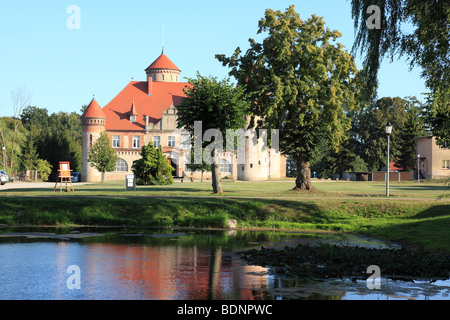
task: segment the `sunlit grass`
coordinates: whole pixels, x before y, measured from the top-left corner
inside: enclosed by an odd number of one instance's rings
[[[447,190],[444,182],[391,182],[389,200],[385,195],[385,182],[314,181],[314,192],[296,192],[292,190],[294,183],[293,179],[285,181],[237,182],[223,181],[224,195],[213,195],[210,181],[200,182],[178,182],[168,186],[137,186],[136,191],[125,191],[125,182],[74,184],[75,192],[59,192],[59,184],[55,193],[52,184],[43,189],[28,188],[0,190],[2,205],[0,212],[0,224],[63,225],[75,224],[86,225],[116,225],[210,227],[223,227],[227,219],[237,219],[239,227],[340,232],[361,233],[388,240],[393,240],[421,246],[425,248],[450,251],[450,208],[449,197],[437,200]]]
[[[0,195],[15,196],[135,196],[184,197],[209,197],[213,196],[228,197],[247,197],[306,198],[328,197],[343,198],[372,198],[376,197],[385,198],[386,186],[384,182],[358,182],[336,181],[313,181],[314,192],[297,192],[292,190],[294,186],[294,179],[283,181],[261,181],[257,182],[243,181],[223,181],[224,195],[213,195],[210,181],[200,182],[178,182],[168,186],[137,186],[136,191],[126,191],[124,182],[91,183],[87,184],[74,184],[75,192],[67,192],[64,185],[62,193],[58,184],[56,192],[53,191],[53,185],[49,184],[49,189],[35,189],[31,187],[27,188],[1,190]],[[389,194],[391,199],[408,198],[422,198],[435,199],[445,192],[446,187],[443,183],[418,183],[414,181],[400,182],[390,182]]]

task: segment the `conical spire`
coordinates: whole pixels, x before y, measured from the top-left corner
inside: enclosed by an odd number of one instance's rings
[[[94,98],[93,98],[81,117],[84,118],[102,118],[106,119],[106,116],[101,108]]]

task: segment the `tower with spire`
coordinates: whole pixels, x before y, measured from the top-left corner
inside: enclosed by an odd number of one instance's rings
[[[82,164],[81,177],[82,181],[97,181],[101,178],[101,174],[95,169],[89,165],[88,160],[88,154],[90,149],[95,142],[103,131],[105,131],[107,117],[95,99],[94,97],[88,106],[85,110],[81,117],[82,131]]]
[[[145,70],[148,82],[179,82],[179,78],[181,71],[164,53],[164,46],[161,55],[149,66]]]

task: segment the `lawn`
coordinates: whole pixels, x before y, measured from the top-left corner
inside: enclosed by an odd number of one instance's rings
[[[236,182],[226,181],[224,185],[225,195],[213,196],[210,182],[178,183],[168,186],[138,186],[136,191],[125,191],[124,183],[75,184],[75,192],[53,192],[53,186],[48,189],[14,189],[0,191],[1,208],[0,215],[0,224],[21,225],[155,226],[174,227],[224,227],[227,219],[236,219],[240,228],[266,228],[276,230],[310,230],[323,232],[356,233],[399,242],[432,250],[442,250],[450,252],[450,198],[436,199],[443,194],[448,194],[443,183],[392,182],[389,200],[385,196],[385,187],[383,183],[369,182],[314,182],[315,192],[292,192],[293,181],[247,182]]]
[[[384,182],[358,182],[336,181],[313,181],[314,192],[293,192],[294,179],[282,181],[262,181],[258,182],[228,181],[223,182],[224,194],[218,197],[232,197],[293,198],[302,197],[315,198],[319,197],[336,198],[349,198],[378,197],[385,198],[386,187]],[[136,191],[125,191],[125,182],[96,183],[85,185],[74,184],[75,193],[65,192],[60,193],[58,184],[57,192],[53,192],[53,185],[47,189],[37,189],[29,188],[5,190],[1,191],[0,195],[15,196],[70,196],[74,195],[81,196],[127,196],[200,197],[213,197],[211,181],[204,182],[178,182],[168,186],[137,186]],[[390,182],[390,199],[411,198],[435,199],[446,192],[446,187],[443,182],[421,183],[409,181],[405,182]]]

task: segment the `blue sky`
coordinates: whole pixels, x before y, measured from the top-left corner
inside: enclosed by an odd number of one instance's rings
[[[228,69],[215,59],[215,54],[231,55],[238,46],[245,50],[248,46],[248,38],[257,38],[257,23],[264,15],[265,9],[283,10],[292,4],[304,20],[315,14],[323,17],[329,29],[338,29],[343,35],[339,40],[350,52],[354,39],[353,22],[350,11],[350,0],[230,0],[224,1],[208,0],[169,0],[165,1],[141,0],[116,1],[53,0],[31,1],[33,0],[0,1],[0,116],[12,116],[11,92],[23,86],[32,93],[31,105],[48,109],[49,113],[61,111],[78,112],[83,104],[88,104],[94,95],[102,108],[119,93],[131,79],[145,81],[145,70],[161,53],[164,27],[165,54],[182,70],[181,77],[195,77],[197,73],[216,76],[220,79],[228,76]],[[423,100],[422,93],[426,92],[419,68],[409,72],[408,63],[403,60],[391,62],[386,58],[380,72],[379,97],[390,96],[415,96]],[[75,4],[80,10],[80,29],[69,29],[66,24],[71,15],[66,9]],[[361,57],[356,56],[357,66],[361,68]]]

